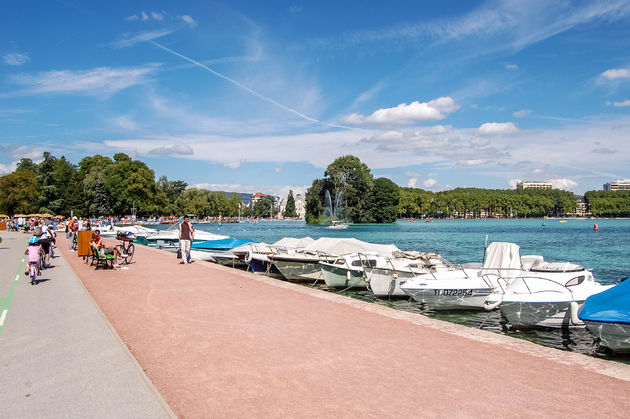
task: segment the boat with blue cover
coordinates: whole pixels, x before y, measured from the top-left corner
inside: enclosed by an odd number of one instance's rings
[[[225,239],[213,240],[209,240],[192,244],[191,249],[191,257],[196,260],[201,260],[212,261],[224,265],[236,266],[240,263],[240,259],[232,252],[233,249],[250,243],[258,243],[255,241],[247,239],[223,238]]]
[[[615,286],[603,292],[588,298],[579,312],[578,317],[584,322],[591,333],[600,339],[600,345],[619,353],[626,353],[630,352],[630,280],[624,280]]]

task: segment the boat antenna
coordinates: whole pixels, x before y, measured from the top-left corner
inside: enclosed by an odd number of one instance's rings
[[[485,261],[487,251],[488,235],[486,235],[485,240],[484,249],[483,253],[482,264],[486,262]]]

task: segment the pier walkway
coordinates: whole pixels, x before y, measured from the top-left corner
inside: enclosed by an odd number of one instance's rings
[[[201,262],[181,266],[175,255],[137,245],[133,263],[120,270],[95,270],[69,251],[63,237],[59,246],[93,298],[149,378],[178,417],[481,417],[557,417],[561,416],[598,417],[626,417],[630,409],[630,366],[544,347],[516,339],[403,312],[314,289]],[[0,339],[2,345],[14,344],[7,324]],[[134,416],[133,412],[121,410],[119,416]],[[23,385],[18,376],[13,385]]]
[[[68,417],[113,418],[129,417],[142,418],[168,418],[174,415],[109,324],[65,259],[61,255],[51,260],[53,267],[43,270],[38,285],[31,285],[29,276],[24,275],[25,266],[24,253],[29,235],[2,231],[0,247],[0,373],[0,418],[45,418]]]

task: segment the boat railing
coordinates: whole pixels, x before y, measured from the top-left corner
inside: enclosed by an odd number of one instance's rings
[[[563,284],[549,278],[529,276],[520,276],[513,279],[513,281],[509,284],[515,286],[518,282],[522,282],[528,292],[520,292],[517,289],[511,292],[515,294],[528,294],[533,295],[533,294],[549,292],[568,293],[574,300],[574,294],[572,290]],[[534,284],[530,284],[529,281],[536,283],[541,281],[549,287],[546,288],[538,288],[534,287]]]

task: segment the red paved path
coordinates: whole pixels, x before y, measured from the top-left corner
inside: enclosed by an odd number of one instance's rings
[[[588,417],[629,417],[630,403],[630,366],[558,351],[514,339],[433,320],[336,295],[201,262],[181,266],[175,255],[136,245],[136,257],[128,270],[95,270],[64,249],[64,253],[104,313],[176,414],[183,417],[475,417],[491,415],[495,417],[569,416]],[[626,381],[598,373],[594,369],[608,370],[608,374],[626,377]],[[68,248],[63,239],[58,248]]]

